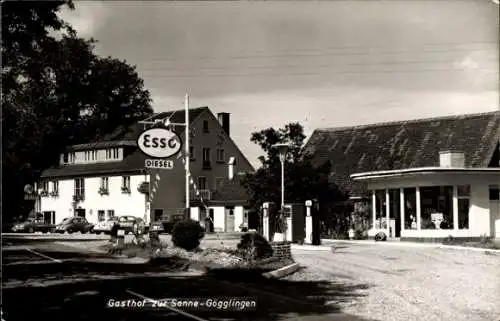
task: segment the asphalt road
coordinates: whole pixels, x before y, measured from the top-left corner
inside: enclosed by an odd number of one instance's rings
[[[125,263],[117,259],[105,259],[106,255],[76,250],[60,244],[47,242],[12,245],[3,248],[3,304],[4,320],[59,319],[84,320],[164,320],[166,316],[170,320],[318,320],[372,320],[368,318],[359,318],[341,312],[337,305],[326,306],[331,290],[329,282],[292,282],[276,280],[269,280],[250,275],[227,271],[201,276],[169,271],[168,266],[159,264],[151,265]],[[185,311],[190,315],[183,315],[163,307],[155,309],[142,307],[124,308],[112,308],[107,306],[110,300],[119,301],[149,299],[158,300],[168,298],[193,298],[214,299],[244,297],[251,301],[255,300],[257,305],[254,310],[236,311],[189,309]],[[344,292],[346,296],[351,289],[346,288]]]
[[[351,313],[360,317],[372,317],[376,319],[389,321],[408,320],[464,321],[468,320],[483,321],[500,321],[500,255],[481,252],[432,248],[421,246],[396,246],[379,244],[365,245],[340,244],[335,246],[335,250],[324,252],[292,251],[296,262],[308,267],[308,274],[301,278],[297,275],[293,275],[288,278],[315,280],[326,279],[343,284],[351,284],[359,287],[358,296],[346,304],[340,303],[344,312]]]

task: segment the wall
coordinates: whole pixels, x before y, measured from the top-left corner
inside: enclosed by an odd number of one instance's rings
[[[489,186],[496,184],[500,181],[500,174],[491,172],[486,174],[472,173],[443,173],[428,175],[415,175],[388,179],[390,178],[378,179],[368,183],[368,188],[371,190],[375,189],[398,188],[406,188],[420,186],[461,185],[471,185],[470,198],[471,205],[469,213],[469,229],[456,231],[452,230],[401,230],[401,237],[428,237],[439,238],[451,235],[455,237],[479,237],[485,234],[490,236]],[[368,234],[372,236],[377,232],[372,230]]]
[[[86,217],[89,222],[93,223],[97,223],[98,219],[98,210],[105,210],[107,216],[107,210],[114,210],[116,216],[125,215],[131,215],[143,218],[146,212],[145,203],[145,196],[137,190],[139,184],[145,180],[144,175],[132,175],[130,179],[130,194],[122,193],[121,189],[122,185],[122,176],[113,176],[109,177],[109,195],[102,196],[98,193],[101,182],[101,177],[89,177],[85,178],[85,199],[76,206],[86,210]],[[55,218],[56,224],[60,222],[66,217],[74,215],[73,210],[74,179],[59,180],[59,195],[55,197],[50,196],[42,197],[40,207],[41,211],[55,211]]]
[[[225,133],[216,117],[209,112],[203,112],[197,119],[192,122],[190,129],[192,138],[189,145],[194,147],[194,159],[190,161],[190,171],[194,181],[198,186],[198,177],[202,176],[206,177],[207,184],[206,189],[214,189],[215,185],[216,177],[224,178],[228,178],[228,167],[227,163],[230,157],[236,157],[235,174],[240,171],[249,171],[253,170],[251,166],[229,137]],[[171,170],[154,171],[160,174],[160,180],[157,191],[153,199],[152,209],[159,208],[163,208],[165,213],[169,215],[181,209],[185,208],[185,172],[184,165],[182,161],[183,157],[179,159],[177,155],[171,158],[174,162],[174,168]],[[211,169],[203,169],[203,148],[210,148],[211,152]],[[216,150],[219,148],[224,149],[224,162],[217,162],[216,157]],[[203,133],[203,121],[208,120],[209,133]],[[181,133],[181,138],[184,144],[184,133]],[[184,147],[180,155],[184,155]],[[192,196],[195,191],[191,191]]]
[[[242,206],[236,206],[234,207],[235,223],[235,231],[240,231],[240,225],[243,223],[244,219],[244,207]]]
[[[226,210],[225,212],[226,207],[222,206],[210,206],[209,209],[213,209],[214,213],[214,232],[225,232],[226,228]],[[241,231],[240,226],[244,221],[244,206],[234,206],[235,232]],[[199,221],[199,207],[191,207],[190,212],[191,210],[191,219]]]
[[[225,230],[225,207],[221,206],[216,206],[218,207],[210,207],[208,208],[213,209],[214,213],[214,231],[219,232],[224,232]]]

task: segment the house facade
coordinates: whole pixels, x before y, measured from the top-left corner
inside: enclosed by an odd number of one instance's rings
[[[38,194],[37,211],[42,212],[49,222],[57,223],[66,217],[76,215],[86,217],[88,221],[94,223],[116,215],[130,215],[143,218],[147,222],[154,220],[167,219],[173,215],[184,215],[186,206],[185,201],[185,169],[182,154],[172,157],[174,164],[173,169],[145,169],[145,160],[149,158],[141,152],[137,146],[137,139],[143,130],[147,129],[146,125],[136,123],[130,126],[121,126],[97,142],[71,146],[61,155],[59,164],[42,172],[40,181],[37,185]],[[229,158],[234,159],[230,169],[235,172],[250,172],[254,169],[230,137],[230,114],[221,112],[216,116],[206,107],[190,108],[190,172],[199,192],[191,191],[191,201],[195,203],[199,197],[210,201],[215,190],[222,187],[228,176]],[[160,121],[169,118],[172,123],[184,123],[184,110],[154,114],[149,120]],[[177,127],[173,130],[182,138],[184,127]]]
[[[473,239],[487,236],[500,238],[499,194],[500,178],[500,112],[483,113],[397,122],[320,130],[314,132],[306,147],[314,157],[316,164],[328,159],[333,163],[332,177],[338,185],[349,191],[355,208],[363,208],[369,221],[368,235],[373,237],[378,231],[383,231],[390,237],[396,237],[404,240],[437,241],[448,237]]]
[[[204,226],[207,232],[241,232],[244,228],[251,229],[258,229],[260,225],[259,214],[255,211],[251,210],[249,202],[250,197],[241,183],[243,177],[242,173],[234,175],[232,158],[229,163],[229,170],[228,177],[219,189],[215,190],[210,200],[199,202],[193,202],[190,213],[192,219],[197,220]]]

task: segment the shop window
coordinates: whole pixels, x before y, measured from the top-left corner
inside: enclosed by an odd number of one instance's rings
[[[452,228],[453,224],[453,213],[452,208],[453,190],[453,186],[434,186],[430,187],[420,187],[421,199],[421,229],[431,229]]]

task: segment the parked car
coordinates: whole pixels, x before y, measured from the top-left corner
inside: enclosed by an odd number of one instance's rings
[[[34,216],[28,217],[25,221],[15,224],[12,228],[12,232],[25,232],[29,233],[40,232],[46,233],[48,232],[52,232],[55,230],[56,226],[45,221],[43,215],[40,213],[38,213]]]
[[[117,222],[119,230],[120,229],[124,229],[126,234],[130,233],[134,233],[134,231],[138,230],[138,229],[142,231],[142,233],[146,233],[148,232],[148,228],[145,223],[143,219],[138,217],[132,216],[119,216]]]
[[[108,220],[99,222],[95,225],[93,231],[97,234],[103,233],[106,234],[110,234],[113,226],[118,223],[118,221],[119,217],[115,216],[108,218]]]
[[[169,219],[156,221],[151,223],[150,231],[152,232],[156,232],[160,234],[162,233],[166,233],[170,234],[172,231],[174,225],[179,221],[184,219],[184,215],[172,215]]]
[[[92,232],[94,225],[90,223],[83,217],[73,216],[75,217],[68,217],[64,219],[61,223],[56,226],[56,232],[59,233],[66,233],[64,232],[71,233],[76,232],[87,233]]]

